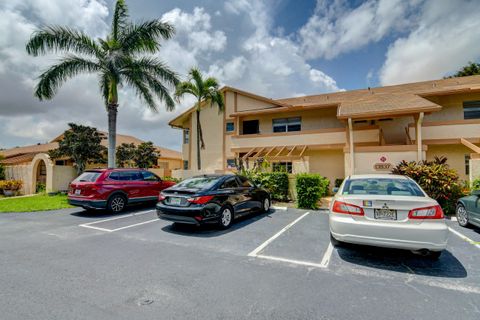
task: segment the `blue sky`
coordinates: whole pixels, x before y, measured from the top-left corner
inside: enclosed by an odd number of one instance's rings
[[[300,1],[278,0],[194,0],[126,0],[132,20],[161,19],[173,24],[177,31],[175,38],[164,43],[158,57],[184,77],[189,67],[198,66],[205,74],[217,77],[221,83],[273,98],[287,97],[442,78],[452,73],[468,62],[480,60],[480,9],[477,1],[471,0],[304,0]],[[87,124],[105,131],[107,121],[94,76],[83,76],[67,82],[52,101],[40,102],[32,97],[37,75],[59,57],[54,55],[35,58],[26,55],[24,47],[32,32],[44,24],[58,24],[80,29],[93,37],[105,36],[108,31],[114,0],[11,0],[0,2],[0,78],[0,148],[45,142],[65,130],[68,122]],[[180,148],[180,132],[167,126],[168,121],[190,106],[193,100],[187,98],[178,105],[175,112],[167,113],[162,108],[158,114],[150,113],[129,88],[122,88],[117,131],[151,141],[159,145],[176,149]]]

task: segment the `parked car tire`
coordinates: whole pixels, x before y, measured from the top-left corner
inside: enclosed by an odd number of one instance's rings
[[[127,204],[127,199],[124,195],[120,194],[113,194],[109,199],[107,204],[107,208],[110,212],[114,213],[118,213],[122,212],[125,208]]]
[[[219,222],[220,228],[224,229],[228,229],[231,225],[233,223],[234,217],[234,212],[231,206],[225,206],[221,208],[221,212]]]
[[[267,196],[262,202],[262,210],[260,210],[264,213],[268,212],[270,210],[271,202],[269,198]]]
[[[463,227],[467,227],[469,226],[468,213],[464,205],[460,203],[459,203],[456,208],[456,216],[458,224]]]

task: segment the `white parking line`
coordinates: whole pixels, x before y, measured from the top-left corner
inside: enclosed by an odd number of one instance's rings
[[[253,257],[254,257],[267,246],[282,234],[310,213],[311,212],[307,212],[301,216],[283,228],[278,232],[259,246],[247,255]]]
[[[283,262],[301,265],[319,268],[327,268],[321,264],[314,263],[305,261],[289,259],[285,258],[272,256],[264,255],[261,254],[254,257],[259,258],[266,259],[270,260]]]
[[[285,211],[288,210],[288,207],[284,206],[272,206],[270,207],[276,210],[281,210]]]
[[[159,221],[159,219],[154,219],[143,222],[138,223],[114,229],[108,229],[95,226],[93,225],[99,223],[117,220],[126,218],[131,217],[147,214],[155,211],[153,210],[145,210],[147,211],[142,211],[122,216],[105,219],[95,221],[78,225],[80,227],[88,228],[106,232],[112,232],[121,230],[140,225],[157,221]]]
[[[321,267],[323,268],[327,268],[330,261],[331,255],[332,257],[333,250],[333,246],[331,242],[330,242],[324,255],[320,264]]]
[[[476,242],[468,237],[457,231],[450,227],[448,227],[449,231],[450,231],[454,234],[473,245],[479,249],[480,249],[480,244],[477,242]]]

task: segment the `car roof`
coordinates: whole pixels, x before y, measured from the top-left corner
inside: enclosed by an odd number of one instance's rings
[[[399,179],[406,180],[410,179],[406,176],[393,174],[360,174],[356,175],[352,175],[347,178],[351,180],[360,179]]]
[[[207,177],[216,178],[229,177],[236,176],[233,174],[206,174],[202,175],[199,175],[191,177],[192,178],[196,178]]]
[[[146,169],[140,168],[94,168],[92,169],[88,169],[84,171],[87,172],[104,172],[111,171],[109,172],[118,171],[146,171]]]

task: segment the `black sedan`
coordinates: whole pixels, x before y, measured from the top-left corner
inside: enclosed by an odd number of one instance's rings
[[[245,177],[234,175],[203,175],[187,179],[172,187],[166,189],[162,191],[159,197],[159,201],[156,207],[158,217],[162,219],[182,224],[189,224],[200,225],[206,223],[217,223],[220,227],[225,229],[231,226],[234,219],[252,212],[268,212],[271,202],[269,193],[263,189],[256,186]]]

